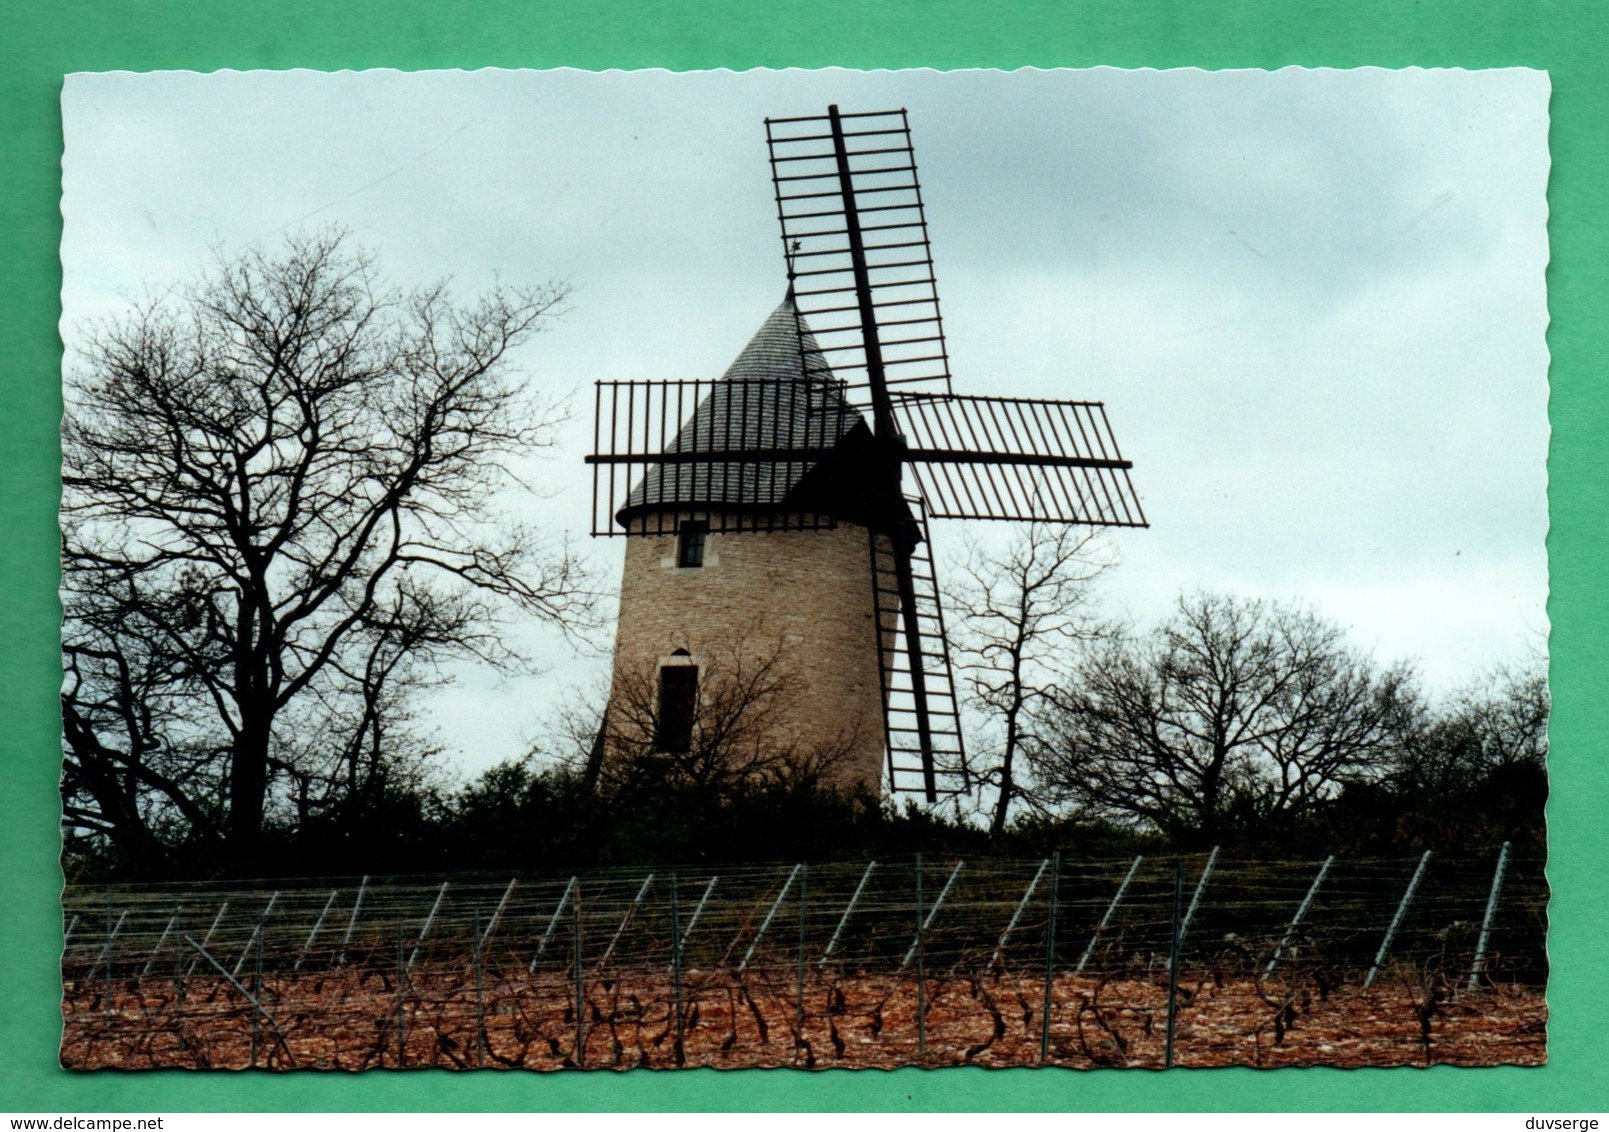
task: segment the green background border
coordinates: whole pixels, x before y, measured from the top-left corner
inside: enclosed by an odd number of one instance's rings
[[[50,1111],[691,1108],[876,1109],[1326,1109],[1603,1110],[1609,1106],[1609,961],[1604,804],[1609,799],[1608,718],[1599,692],[1609,671],[1600,563],[1609,560],[1602,441],[1609,436],[1609,402],[1599,382],[1606,333],[1606,73],[1601,60],[1609,26],[1602,0],[1318,0],[1153,0],[880,2],[711,0],[685,9],[649,0],[564,5],[553,0],[282,0],[241,5],[204,0],[70,2],[60,6],[14,2],[0,20],[0,106],[4,106],[0,271],[0,711],[0,1109]],[[58,1029],[56,811],[58,641],[55,562],[59,399],[59,83],[67,71],[251,68],[652,67],[1078,67],[1104,64],[1130,67],[1435,66],[1546,68],[1552,76],[1550,329],[1553,441],[1550,461],[1553,717],[1551,1062],[1542,1069],[1183,1071],[1166,1074],[1015,1070],[572,1074],[66,1074],[54,1067]]]

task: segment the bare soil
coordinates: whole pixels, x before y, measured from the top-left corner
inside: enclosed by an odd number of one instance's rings
[[[162,978],[67,986],[61,1063],[71,1069],[215,1068],[334,1069],[424,1067],[556,1069],[703,1066],[730,1068],[769,1066],[877,1068],[956,1065],[1163,1068],[1166,1059],[1167,985],[1166,975],[1057,976],[1047,1040],[1042,1021],[1043,981],[1011,974],[928,976],[809,972],[801,1000],[794,970],[740,978],[728,972],[686,972],[678,1043],[674,981],[661,969],[588,974],[578,1028],[573,978],[556,973],[484,975],[478,996],[473,973],[454,968],[414,969],[400,995],[394,971],[370,967],[265,975],[257,994],[260,1011],[223,978],[191,978],[182,989]],[[1410,968],[1389,973],[1368,990],[1293,973],[1286,981],[1210,975],[1180,978],[1173,1061],[1178,1066],[1538,1065],[1546,1061],[1546,1001],[1539,989],[1506,984],[1468,991]]]

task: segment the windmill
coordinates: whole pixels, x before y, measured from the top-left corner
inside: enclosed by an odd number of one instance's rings
[[[952,387],[922,198],[905,110],[845,114],[832,105],[825,115],[767,119],[767,140],[788,281],[787,296],[720,380],[598,382],[593,455],[593,534],[628,535],[616,661],[617,681],[627,652],[658,660],[657,740],[670,749],[683,742],[695,699],[698,646],[671,648],[676,639],[707,641],[773,615],[794,639],[821,646],[806,666],[822,693],[799,710],[802,726],[878,713],[883,734],[859,774],[935,799],[968,788],[968,772],[928,526],[932,517],[1144,527],[1146,521],[1101,403],[958,394]]]

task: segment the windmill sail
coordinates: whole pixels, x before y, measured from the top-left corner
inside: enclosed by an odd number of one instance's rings
[[[834,104],[826,115],[766,120],[774,187],[790,287],[801,324],[809,316],[822,351],[844,385],[847,400],[871,409],[871,443],[866,447],[867,488],[880,496],[898,498],[904,445],[894,414],[895,399],[922,392],[941,396],[950,394],[949,370],[923,205],[905,111],[842,114]],[[941,759],[959,763],[960,789],[966,786],[959,728],[941,624],[936,637],[940,670],[929,673],[939,601],[929,562],[920,574],[914,550],[925,541],[925,524],[916,511],[916,532],[885,523],[871,525],[874,597],[879,617],[879,647],[883,662],[885,725],[893,790],[906,789],[896,768],[903,754],[914,754],[922,791],[930,802],[937,801]],[[904,643],[883,640],[895,620]],[[928,583],[920,598],[919,580]]]
[[[920,792],[932,799],[941,794],[964,793],[970,786],[952,667],[924,509],[920,498],[906,499],[922,539],[915,549],[903,552],[892,540],[871,532],[874,601],[879,625],[878,646],[884,706],[885,740],[890,788],[896,792]],[[907,608],[913,613],[915,633],[897,628]],[[901,557],[908,566],[908,580],[901,579]]]
[[[826,115],[767,119],[766,127],[781,234],[798,316],[809,321],[822,351],[853,403],[878,409],[879,384],[895,399],[910,393],[950,393],[950,377],[924,209],[905,110],[842,114],[833,106]]]
[[[857,438],[869,434],[860,412],[845,399],[842,385],[828,370],[810,332],[800,321],[790,298],[777,307],[719,380],[599,381],[596,387],[594,450],[586,459],[593,468],[593,534],[662,534],[675,529],[678,514],[708,519],[714,532],[832,527],[851,510],[822,487],[823,479],[851,479]]]
[[[1131,463],[1122,457],[1102,403],[954,395],[905,397],[892,408],[907,447],[903,455],[933,517],[1036,521],[1108,526],[1145,527],[1147,523],[1129,474]]]
[[[930,551],[917,553],[927,542],[926,517],[1029,520],[1120,526],[1147,525],[1128,471],[1100,403],[959,396],[953,393],[920,184],[905,110],[844,114],[834,104],[825,115],[768,119],[766,125],[776,203],[790,285],[801,326],[808,315],[818,347],[844,385],[847,401],[870,408],[872,437],[868,463],[875,491],[897,492],[907,464],[921,494],[909,503],[920,537],[873,536],[873,585],[881,629],[887,744],[892,789],[917,789],[934,801],[942,779],[966,785],[965,763]],[[904,641],[890,638],[896,619]]]

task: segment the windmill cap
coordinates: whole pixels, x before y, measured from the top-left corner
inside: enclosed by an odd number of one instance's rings
[[[836,447],[863,420],[850,404],[815,339],[797,311],[790,294],[771,313],[663,451],[677,453]],[[784,506],[788,496],[816,464],[812,461],[785,461],[759,457],[736,462],[651,464],[615,517],[624,525],[636,513],[674,508],[721,508],[744,510]]]
[[[781,381],[813,377],[831,378],[832,373],[812,332],[797,311],[790,289],[789,295],[776,307],[723,374],[722,381],[753,379]]]

